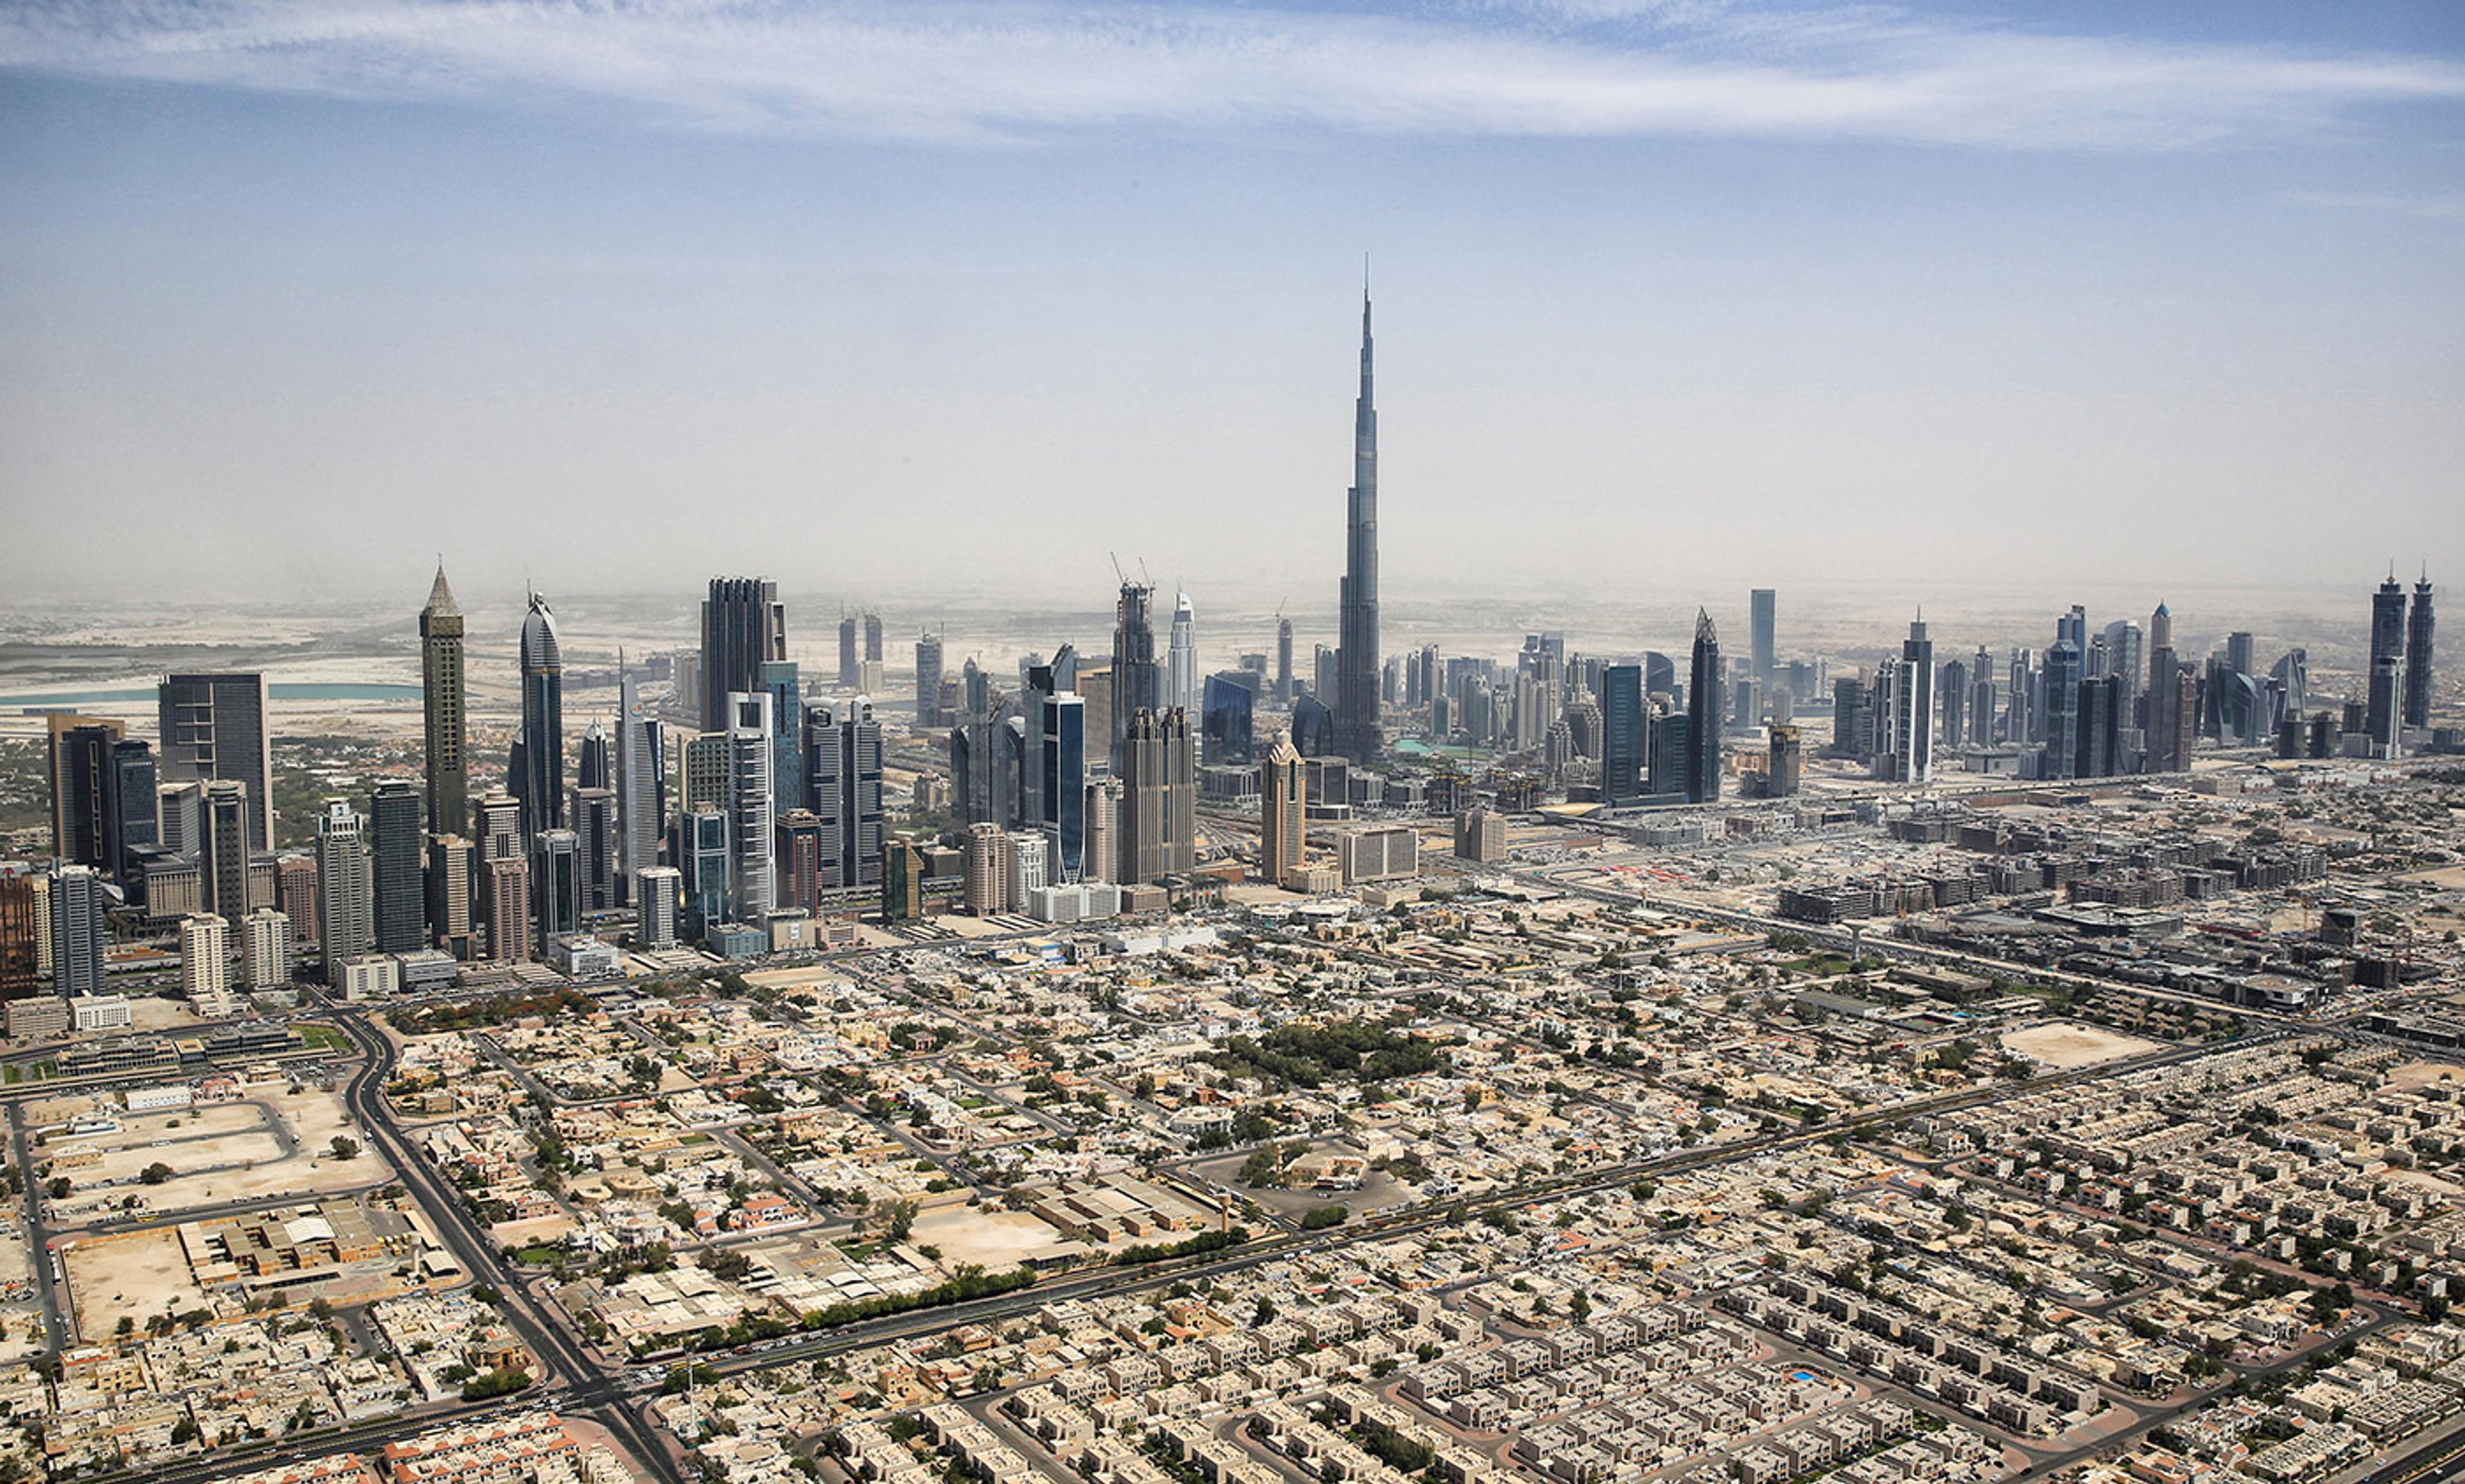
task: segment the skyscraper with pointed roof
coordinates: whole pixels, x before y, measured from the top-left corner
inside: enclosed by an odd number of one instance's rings
[[[2373,595],[2366,696],[2365,728],[2372,757],[2390,757],[2396,754],[2400,734],[2402,675],[2407,640],[2406,595],[2391,567],[2388,577]]]
[[[1194,609],[1189,594],[1177,592],[1175,610],[1171,619],[1168,641],[1166,704],[1182,709],[1193,717],[1201,715],[1201,692],[1199,665],[1195,643]]]
[[[425,781],[427,826],[431,835],[463,834],[469,828],[467,731],[464,665],[464,619],[455,600],[440,560],[427,604],[419,615],[425,721]]]
[[[1688,755],[1686,772],[1686,792],[1690,803],[1711,803],[1719,798],[1721,770],[1721,730],[1724,708],[1725,678],[1717,631],[1708,612],[1699,609],[1692,656],[1688,693]]]
[[[1371,302],[1365,276],[1359,393],[1356,404],[1355,476],[1348,493],[1346,570],[1340,587],[1340,631],[1333,715],[1337,751],[1358,763],[1368,763],[1384,748],[1380,720],[1380,652],[1377,531],[1376,431],[1372,370]]]
[[[520,643],[522,710],[522,729],[516,742],[517,763],[509,771],[509,785],[522,802],[524,838],[564,826],[565,765],[562,724],[562,657],[552,611],[543,594],[530,593]]]
[[[2430,725],[2433,671],[2433,587],[2427,576],[2427,565],[2413,589],[2405,659],[2402,720],[2406,726],[2420,728]]]

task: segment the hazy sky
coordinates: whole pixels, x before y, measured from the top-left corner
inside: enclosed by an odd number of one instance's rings
[[[1398,597],[1471,582],[1674,596],[1830,578],[2024,584],[2282,581],[2366,588],[2389,557],[2465,582],[2465,5],[2280,2],[1914,6],[1699,0],[1467,0],[1416,4],[707,3],[703,0],[11,0],[0,14],[0,571],[7,592],[402,591],[415,608],[440,548],[462,588],[695,589],[714,571],[764,570],[808,604],[955,588],[1102,600],[1114,550],[1168,583],[1331,606],[1342,551],[1362,253],[1376,259],[1385,581]]]

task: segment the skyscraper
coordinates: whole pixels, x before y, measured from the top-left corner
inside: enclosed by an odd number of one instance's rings
[[[642,701],[632,674],[623,671],[620,660],[619,705],[614,751],[617,804],[617,889],[623,901],[638,873],[657,864],[660,839],[665,831],[667,772],[662,727],[655,709]]]
[[[865,662],[879,663],[885,659],[882,621],[877,613],[868,611],[863,615],[864,657]]]
[[[450,589],[440,560],[429,599],[418,619],[422,657],[427,828],[432,835],[460,834],[470,830],[463,618]]]
[[[1719,797],[1721,773],[1721,736],[1725,679],[1716,630],[1706,611],[1699,609],[1690,671],[1688,711],[1687,797],[1691,803],[1710,803]]]
[[[2402,671],[2407,636],[2406,597],[2392,571],[2373,596],[2369,647],[2365,729],[2373,757],[2394,756],[2400,736],[2403,678]]]
[[[930,728],[940,724],[940,708],[944,671],[944,643],[939,635],[927,631],[921,633],[915,648],[916,680],[915,715],[919,728]]]
[[[807,808],[822,821],[826,853],[819,867],[822,890],[877,890],[881,879],[883,817],[881,732],[868,700],[859,697],[841,713],[828,702],[808,706],[805,716]],[[688,873],[688,916],[695,882]]]
[[[45,968],[40,946],[49,940],[49,923],[42,919],[49,909],[48,894],[37,903],[37,870],[25,862],[0,861],[0,1003],[37,994]]]
[[[292,923],[286,915],[269,907],[251,912],[240,925],[242,970],[247,988],[256,990],[279,988],[289,984],[293,974],[295,944]]]
[[[175,674],[165,676],[157,693],[162,778],[169,782],[213,779],[236,781],[246,785],[251,809],[248,822],[250,851],[270,850],[273,837],[270,745],[266,727],[267,693],[262,674]]]
[[[2403,701],[2401,719],[2404,725],[2418,728],[2430,726],[2433,676],[2433,588],[2427,575],[2427,565],[2413,589],[2405,660]]]
[[[579,931],[582,889],[578,837],[571,830],[560,829],[542,831],[532,838],[529,881],[530,905],[537,923],[533,953],[545,958],[558,939]]]
[[[1638,800],[1643,794],[1649,747],[1640,665],[1628,664],[1609,666],[1602,672],[1602,760],[1599,789],[1600,803],[1607,808],[1616,808]]]
[[[1752,675],[1765,698],[1769,697],[1774,680],[1776,639],[1776,590],[1758,588],[1750,591],[1750,632]]]
[[[1294,634],[1291,620],[1278,614],[1277,629],[1275,689],[1276,700],[1288,705],[1294,698]]]
[[[602,722],[594,718],[587,727],[577,748],[574,787],[578,789],[611,788],[612,773],[610,740]]]
[[[1165,705],[1181,709],[1193,717],[1201,715],[1200,674],[1195,636],[1194,609],[1188,592],[1178,592],[1169,631]]]
[[[254,813],[246,786],[235,780],[213,780],[203,785],[197,846],[204,909],[235,920],[252,909],[248,892],[249,838]]]
[[[2103,630],[2103,638],[2108,657],[2107,672],[2120,677],[2122,682],[2122,696],[2126,710],[2123,725],[2129,727],[2128,708],[2145,689],[2146,637],[2138,621],[2125,618],[2113,621]]]
[[[49,776],[53,811],[53,853],[62,861],[109,869],[111,825],[108,807],[112,747],[123,738],[124,727],[117,721],[86,718],[68,713],[55,713],[47,718]]]
[[[361,818],[345,800],[330,800],[318,819],[315,850],[318,868],[317,916],[323,959],[323,981],[331,986],[342,984],[344,964],[367,952],[374,942],[373,881],[370,859]]]
[[[773,820],[805,806],[804,765],[801,728],[803,710],[798,664],[790,660],[773,660],[761,666],[760,688],[768,693],[773,725],[772,770]]]
[[[2060,780],[2076,776],[2079,752],[2079,695],[2082,656],[2080,649],[2070,636],[2067,620],[2058,620],[2058,638],[2047,652],[2045,663],[2046,719],[2042,777]]]
[[[611,911],[620,906],[615,875],[616,835],[615,793],[608,787],[576,787],[569,800],[569,822],[577,840],[576,854],[581,912],[586,916]]]
[[[429,842],[427,882],[432,942],[456,959],[469,960],[474,956],[475,900],[477,897],[477,854],[474,842],[462,836],[450,834],[433,838]]]
[[[158,768],[151,744],[143,740],[122,738],[111,744],[107,769],[104,775],[104,868],[127,889],[142,879],[141,858],[158,842]]]
[[[1073,885],[1085,878],[1102,879],[1102,870],[1090,856],[1087,822],[1086,710],[1082,697],[1065,690],[1043,698],[1033,728],[1039,735],[1036,746],[1038,823],[1051,842],[1048,857],[1050,880]]]
[[[422,868],[421,822],[422,803],[419,792],[407,783],[389,782],[378,785],[369,797],[368,831],[371,871],[374,947],[381,953],[415,952],[427,942]]]
[[[857,620],[854,614],[843,610],[838,629],[838,687],[852,689],[858,685],[861,671]]]
[[[217,915],[199,913],[184,918],[179,927],[182,992],[199,1017],[211,1017],[229,1014],[231,929],[231,924]],[[418,808],[415,792],[412,808]]]
[[[1262,765],[1260,859],[1262,872],[1271,881],[1280,885],[1294,876],[1303,865],[1305,851],[1307,769],[1303,761],[1287,737],[1278,737]]]
[[[521,754],[521,765],[509,770],[508,786],[522,805],[522,831],[526,838],[544,830],[564,827],[565,764],[562,714],[562,657],[553,614],[543,594],[529,593],[527,611],[521,634],[522,728],[516,744]]]
[[[1893,700],[1894,776],[1902,783],[1930,782],[1936,735],[1933,646],[1921,618],[1913,621],[1903,647]]]
[[[1130,720],[1138,711],[1157,709],[1163,702],[1163,676],[1157,660],[1152,621],[1152,586],[1124,581],[1120,588],[1112,653],[1108,757],[1117,774],[1123,765],[1122,746]]]
[[[728,697],[730,891],[732,908],[740,920],[759,925],[775,904],[772,852],[776,841],[771,781],[772,716],[768,692],[739,692]]]
[[[764,663],[787,660],[784,605],[778,599],[776,584],[761,578],[716,578],[711,579],[701,611],[700,715],[704,731],[726,730],[730,694],[760,690]]]
[[[1377,533],[1376,429],[1372,376],[1371,305],[1365,281],[1359,393],[1356,405],[1355,469],[1347,502],[1346,570],[1340,587],[1340,621],[1334,714],[1337,750],[1359,764],[1377,758],[1383,747],[1379,707],[1380,650]]]
[[[105,986],[105,950],[109,940],[101,877],[92,867],[72,864],[60,867],[52,875],[49,893],[51,958],[56,991],[64,998],[101,993]]]
[[[1195,865],[1196,750],[1187,712],[1174,709],[1160,713],[1144,709],[1132,717],[1123,747],[1121,882],[1148,882],[1189,872]]]

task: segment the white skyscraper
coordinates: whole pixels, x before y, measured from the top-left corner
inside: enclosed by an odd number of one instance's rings
[[[634,679],[626,672],[620,678],[619,711],[614,749],[617,823],[615,879],[620,893],[629,892],[636,874],[658,864],[659,842],[665,829],[664,808],[667,772],[664,757],[662,728],[655,709],[640,699]]]
[[[1182,592],[1177,595],[1176,609],[1171,622],[1168,642],[1166,707],[1179,707],[1193,719],[1200,716],[1201,681],[1194,631],[1194,609],[1188,594]]]
[[[737,920],[757,925],[766,920],[774,904],[774,844],[771,774],[772,719],[770,694],[731,692],[728,700],[730,864],[730,897]]]
[[[1936,723],[1934,692],[1936,680],[1932,645],[1922,619],[1912,622],[1903,650],[1892,701],[1893,719],[1894,778],[1902,783],[1930,782]]]

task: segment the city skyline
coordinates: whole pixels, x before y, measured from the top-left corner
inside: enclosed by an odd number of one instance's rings
[[[2194,9],[2123,25],[2092,7],[2023,27],[1941,7],[1832,14],[1784,7],[1190,12],[1148,26],[1027,6],[1001,12],[1060,68],[1041,93],[985,45],[992,13],[964,5],[877,26],[857,57],[939,68],[960,120],[867,129],[832,80],[787,80],[766,108],[719,75],[750,50],[853,46],[845,12],[613,13],[576,21],[612,55],[651,56],[636,81],[575,74],[526,6],[501,7],[455,45],[423,7],[278,10],[240,3],[198,16],[102,7],[20,7],[0,23],[1,172],[33,227],[0,247],[0,403],[11,428],[0,485],[33,553],[66,548],[78,510],[184,524],[182,548],[132,550],[130,579],[164,596],[358,587],[334,548],[431,550],[435,527],[490,528],[503,539],[455,563],[467,594],[534,576],[540,550],[579,557],[593,586],[643,589],[676,563],[724,572],[744,523],[777,526],[775,578],[803,591],[917,589],[945,568],[997,572],[1022,597],[1072,592],[1111,545],[1202,596],[1227,578],[1314,593],[1337,576],[1321,534],[1341,521],[1341,308],[1358,253],[1375,252],[1387,318],[1388,598],[1481,580],[1597,593],[1653,578],[1650,554],[1677,542],[1720,587],[1805,584],[1895,527],[1894,563],[1943,579],[1992,567],[2048,505],[2139,539],[2031,555],[2046,581],[2300,580],[2316,568],[2465,546],[2454,488],[2465,290],[2453,134],[2465,82],[2457,20],[2432,8]],[[18,555],[0,574],[30,595],[70,590],[74,572]],[[1465,543],[1459,534],[1511,508],[1529,540]],[[1249,518],[1201,536],[1178,510],[1221,500]],[[2364,512],[2285,542],[2284,528],[2328,499]],[[1159,91],[1141,65],[1179,47],[1188,86]],[[1563,560],[1570,533],[1643,564]],[[918,509],[945,516],[922,549],[905,529]],[[719,498],[734,521],[674,519]],[[1349,94],[1326,70],[1364,63]]]

